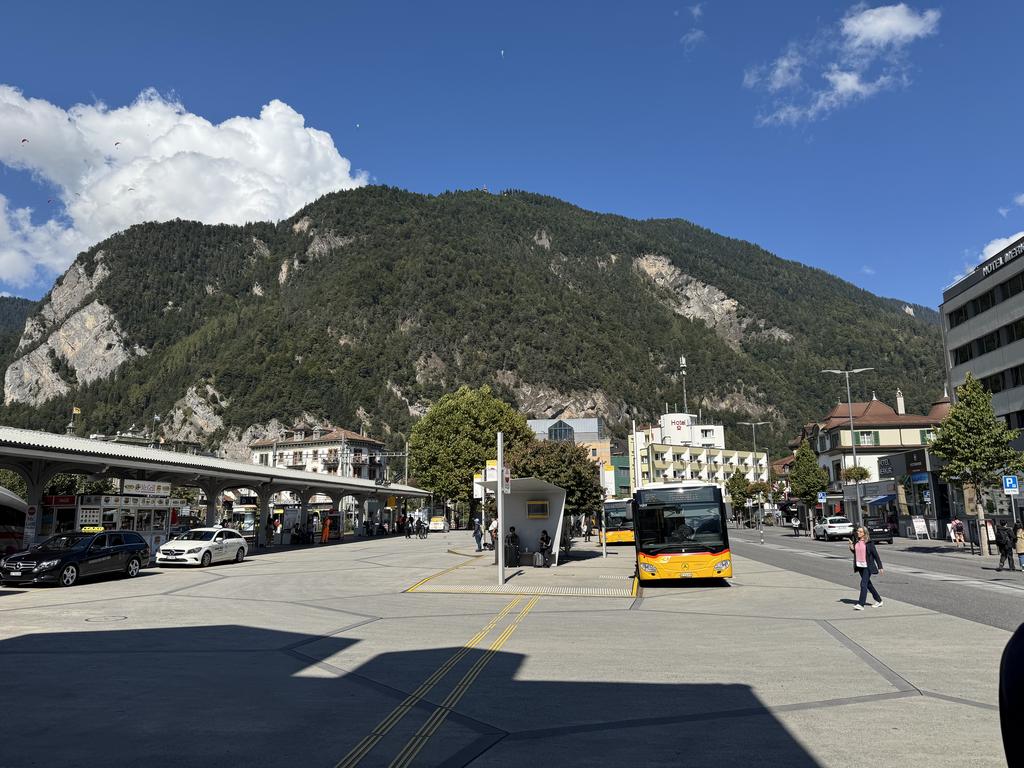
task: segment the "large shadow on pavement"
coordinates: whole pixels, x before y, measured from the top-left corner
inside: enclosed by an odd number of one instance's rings
[[[0,641],[0,682],[4,689],[0,765],[73,765],[79,768],[190,766],[335,766],[418,687],[424,695],[409,703],[407,715],[391,722],[357,765],[386,766],[411,742],[421,747],[411,766],[525,766],[746,765],[810,768],[816,763],[746,685],[686,682],[702,677],[702,654],[720,654],[720,649],[679,646],[647,655],[639,648],[625,650],[616,669],[588,669],[585,660],[564,675],[585,680],[524,679],[526,657],[519,654],[453,647],[371,655],[359,641],[336,635],[324,637],[239,626],[213,626],[33,634]],[[628,682],[632,671],[664,679],[660,684]],[[424,692],[422,683],[434,674],[438,683]],[[620,682],[590,682],[601,677]]]

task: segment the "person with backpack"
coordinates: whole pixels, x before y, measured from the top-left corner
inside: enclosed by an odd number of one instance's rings
[[[1010,571],[1015,571],[1014,559],[1015,539],[1007,525],[1005,520],[1000,520],[996,532],[996,542],[1000,555],[999,565],[996,570],[1002,572],[1004,560],[1008,565]]]
[[[871,605],[878,608],[883,606],[883,600],[871,581],[871,575],[884,575],[884,568],[877,551],[875,543],[871,541],[867,529],[863,527],[856,527],[853,539],[847,543],[854,556],[854,572],[858,573],[861,578],[859,598],[853,609],[860,611],[864,609],[868,590],[876,602]]]

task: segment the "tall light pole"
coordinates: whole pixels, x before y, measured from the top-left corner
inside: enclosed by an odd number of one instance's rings
[[[858,467],[856,448],[857,441],[854,431],[854,422],[850,381],[850,375],[874,370],[874,368],[857,368],[859,369],[843,370],[827,369],[820,372],[846,376],[845,377],[848,399],[848,409],[851,437],[851,442],[853,465]],[[861,493],[859,485],[859,481],[855,481],[855,489],[857,506],[856,511],[855,522],[858,526],[862,523],[861,514]]]
[[[679,359],[679,366],[682,379],[684,393],[684,413],[688,413],[686,386],[687,365],[685,356],[681,355]]]
[[[760,425],[765,425],[770,423],[766,421],[752,422],[745,422],[741,421],[737,424],[742,425],[751,426],[752,430],[753,448],[753,461],[756,469],[757,456],[756,433],[756,427]],[[759,469],[755,476],[755,482],[759,482]]]

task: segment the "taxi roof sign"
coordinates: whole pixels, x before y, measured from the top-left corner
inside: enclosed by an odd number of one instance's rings
[[[101,526],[84,526],[80,529],[82,533],[102,533],[105,529]]]

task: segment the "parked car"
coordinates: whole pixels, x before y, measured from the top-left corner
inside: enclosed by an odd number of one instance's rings
[[[823,519],[816,523],[813,529],[813,534],[815,539],[823,539],[827,541],[831,541],[835,538],[850,538],[853,534],[853,525],[846,517],[832,516]]]
[[[893,543],[893,532],[887,521],[883,518],[877,517],[870,517],[865,519],[864,526],[867,530],[871,540],[878,542],[885,542],[891,544]]]
[[[240,533],[234,529],[215,527],[211,528],[196,528],[178,535],[178,537],[162,545],[156,553],[156,565],[197,565],[205,567],[215,562],[226,561],[242,562],[247,554],[248,545]]]
[[[64,587],[74,586],[80,579],[107,573],[122,573],[129,578],[137,576],[142,567],[150,561],[150,547],[138,533],[114,530],[99,532],[75,532],[56,535],[25,551],[16,553],[0,560],[0,583],[54,583]]]

